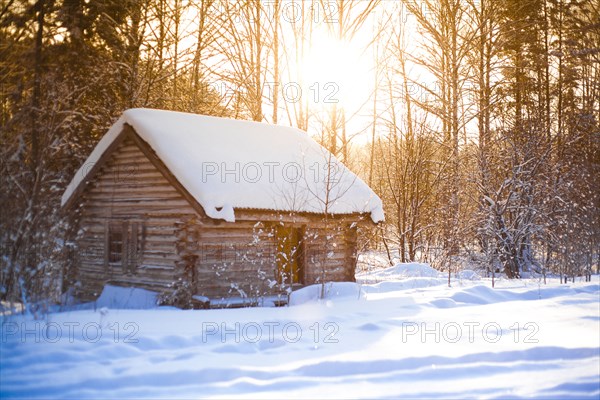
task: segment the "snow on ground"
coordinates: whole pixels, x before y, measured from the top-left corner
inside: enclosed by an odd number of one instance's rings
[[[379,270],[362,272],[356,275],[357,280],[366,282],[375,281],[377,282],[385,280],[394,280],[412,277],[437,277],[444,276],[438,271],[427,264],[414,262],[410,263],[399,263],[394,266]]]
[[[399,398],[531,397],[540,398],[598,398],[600,394],[600,276],[593,276],[593,281],[560,285],[556,279],[544,285],[535,280],[510,281],[499,279],[494,290],[487,279],[456,280],[450,289],[442,277],[416,276],[416,268],[427,274],[426,267],[413,265],[405,268],[398,266],[390,278],[377,283],[332,285],[327,300],[311,300],[320,285],[302,290],[296,295],[297,305],[288,307],[182,311],[170,308],[138,310],[111,308],[110,303],[94,309],[51,313],[41,320],[20,316],[3,317],[1,331],[0,398],[232,398]],[[400,279],[404,271],[413,271],[411,277]]]
[[[289,301],[289,305],[298,305],[310,302],[318,301],[321,299],[328,301],[334,299],[342,299],[347,298],[359,300],[365,298],[366,293],[361,289],[361,285],[351,282],[329,282],[324,284],[317,284],[308,286],[295,291],[290,294]]]
[[[100,307],[126,309],[148,309],[157,304],[157,293],[139,288],[125,288],[111,285],[107,285],[96,302],[95,306]]]

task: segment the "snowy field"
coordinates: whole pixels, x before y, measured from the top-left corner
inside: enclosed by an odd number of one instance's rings
[[[536,280],[497,281],[497,287],[473,273],[464,274],[448,289],[445,279],[424,265],[408,264],[356,277],[362,282],[377,282],[359,285],[345,284],[326,286],[327,300],[313,300],[320,294],[321,286],[306,288],[293,294],[291,307],[181,311],[174,309],[119,309],[105,297],[93,309],[50,313],[41,319],[14,315],[2,317],[1,340],[0,398],[235,398],[466,398],[600,398],[600,304],[599,275],[593,276],[592,282],[576,282],[561,286],[555,278],[545,286]],[[127,307],[142,307],[151,299],[136,294],[126,299]]]

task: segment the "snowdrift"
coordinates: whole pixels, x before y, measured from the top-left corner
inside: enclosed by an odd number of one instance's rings
[[[305,287],[295,291],[290,294],[289,305],[298,305],[313,301],[324,300],[331,300],[348,299],[359,300],[365,298],[365,293],[359,284],[351,282],[331,282],[323,284],[316,284]]]

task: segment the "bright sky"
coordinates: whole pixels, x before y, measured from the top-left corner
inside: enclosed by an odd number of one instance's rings
[[[299,101],[308,102],[311,111],[325,113],[335,104],[338,109],[343,108],[347,119],[346,128],[348,137],[354,137],[353,143],[363,143],[370,139],[373,108],[372,95],[375,89],[375,70],[381,66],[377,65],[373,47],[369,45],[376,31],[376,24],[385,18],[384,13],[392,13],[396,19],[393,29],[403,29],[408,51],[414,54],[421,39],[413,18],[397,2],[383,1],[374,14],[368,18],[352,40],[339,41],[331,32],[336,30],[335,21],[328,20],[323,10],[312,21],[312,35],[309,48],[299,66],[285,64],[286,60],[281,51],[280,101],[279,124],[289,124],[285,107],[287,102],[289,111],[294,109],[293,103]],[[294,45],[291,29],[293,22],[290,18],[292,8],[282,10],[280,41],[291,52]],[[423,67],[413,65],[408,67],[408,71],[412,78],[424,83],[428,87],[435,87],[435,82]],[[194,48],[197,42],[193,34],[185,37],[179,47],[181,51]],[[272,106],[266,97],[263,109],[267,123],[272,121]],[[214,87],[230,93],[236,89],[223,82],[215,82]],[[193,31],[197,24],[194,12],[190,11],[188,27]],[[318,134],[321,126],[313,119],[309,134]],[[425,92],[414,85],[412,89],[417,95]],[[385,112],[384,105],[379,104],[378,113]],[[302,69],[301,73],[303,82],[295,81],[299,79],[298,68]],[[270,92],[271,87],[266,87],[265,96]],[[379,101],[384,97],[383,93],[379,93]],[[292,4],[288,1],[282,4]]]
[[[327,101],[337,101],[340,106],[352,110],[361,107],[372,91],[372,70],[373,66],[369,59],[368,54],[364,54],[361,48],[351,42],[341,42],[326,34],[315,41],[303,63],[305,77],[311,88],[311,103],[316,106]],[[317,93],[317,89],[321,89],[321,93]]]
[[[324,82],[325,84],[333,82],[328,91],[322,92],[320,102],[315,102],[311,96],[311,107],[316,110],[323,110],[332,105],[324,103],[324,94],[331,94],[333,86],[337,90],[334,97],[338,102],[337,107],[344,109],[347,120],[346,127],[348,137],[353,137],[352,143],[365,144],[371,137],[371,126],[373,119],[373,95],[375,91],[375,71],[383,67],[377,63],[376,50],[371,42],[378,29],[378,22],[385,19],[384,12],[398,12],[389,10],[395,8],[400,3],[392,2],[383,2],[377,10],[366,20],[361,28],[351,39],[341,42],[330,33],[331,29],[323,24],[316,26],[313,35],[312,46],[304,62],[305,72],[309,82]],[[403,17],[401,27],[405,29],[410,43],[414,45],[414,29],[407,29],[412,23]],[[379,93],[377,113],[384,111],[385,106],[381,104],[383,93]],[[422,68],[413,69],[412,73],[419,72]],[[378,49],[381,58],[384,49]],[[378,78],[381,82],[382,75]]]

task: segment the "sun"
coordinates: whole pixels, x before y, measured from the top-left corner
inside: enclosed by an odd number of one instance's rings
[[[304,60],[302,73],[312,104],[325,106],[336,104],[349,112],[355,111],[367,103],[370,97],[373,78],[373,68],[369,61],[370,52],[364,50],[355,43],[335,39],[326,34],[323,34],[313,38],[313,42]]]

